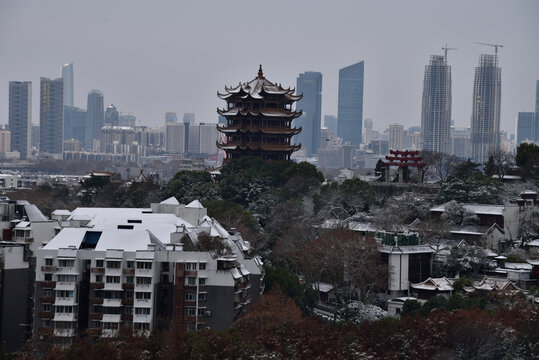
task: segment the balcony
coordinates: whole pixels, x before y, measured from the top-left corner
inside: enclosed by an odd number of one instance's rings
[[[59,337],[71,337],[75,336],[75,329],[54,329],[54,336]]]
[[[186,278],[188,276],[197,276],[197,271],[190,270],[186,270],[185,273]]]
[[[121,320],[124,321],[132,321],[133,319],[133,315],[131,314],[122,314],[121,316]]]
[[[92,268],[91,269],[91,273],[103,275],[105,273],[105,269],[102,267],[94,267]]]
[[[87,334],[91,336],[100,336],[102,334],[102,330],[101,327],[97,327],[99,328],[90,328],[86,330]]]
[[[54,303],[55,299],[55,297],[51,296],[47,296],[49,297],[40,297],[39,299],[40,303],[52,303],[50,304]]]
[[[125,306],[126,305],[131,305],[132,307],[133,303],[133,299],[132,298],[130,299],[122,299],[122,300],[121,304]]]
[[[126,268],[128,269],[123,269],[122,273],[125,275],[134,275],[135,273],[135,269],[133,268]]]
[[[95,320],[102,320],[103,316],[103,314],[99,313],[90,313],[89,316],[90,319]]]
[[[56,272],[57,270],[57,266],[49,265],[44,265],[46,266],[41,266],[41,271],[44,272]]]
[[[93,289],[103,289],[104,287],[104,283],[102,282],[93,282],[95,283],[90,283],[90,288]]]
[[[40,282],[39,282],[42,288],[54,288],[56,286],[56,282],[54,281],[42,281]]]
[[[25,243],[32,243],[34,242],[34,238],[32,237],[26,237],[24,240]]]
[[[103,304],[103,306],[108,307],[120,307],[122,302],[122,300],[120,299],[111,299],[105,298]]]
[[[103,304],[103,298],[90,298],[89,302],[91,303],[89,304],[94,304],[96,305]]]
[[[52,335],[54,330],[52,327],[42,327],[37,330],[37,334],[43,336]]]
[[[52,319],[54,317],[54,313],[53,313],[49,311],[41,311],[43,312],[39,312],[39,318],[44,319]]]
[[[134,284],[132,283],[126,283],[122,284],[122,289],[126,290],[130,290],[134,289]]]

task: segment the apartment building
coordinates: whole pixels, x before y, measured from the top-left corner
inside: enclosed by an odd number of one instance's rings
[[[36,336],[51,337],[57,344],[70,344],[76,335],[85,331],[95,336],[114,336],[122,328],[128,328],[137,333],[147,335],[155,328],[180,326],[188,330],[223,329],[230,326],[260,294],[263,275],[262,263],[258,257],[250,256],[249,243],[236,233],[226,231],[218,222],[206,215],[206,209],[196,200],[187,205],[180,205],[174,197],[147,208],[78,208],[71,212],[62,211],[62,223],[64,227],[57,236],[37,251],[34,332]]]

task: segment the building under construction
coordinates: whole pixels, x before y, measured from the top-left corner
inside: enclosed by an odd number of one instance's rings
[[[450,153],[451,110],[452,103],[451,88],[451,68],[447,63],[447,47],[446,50],[445,56],[435,55],[431,56],[429,65],[425,66],[424,84],[422,102],[422,117],[421,122],[422,146],[423,150],[431,152]]]

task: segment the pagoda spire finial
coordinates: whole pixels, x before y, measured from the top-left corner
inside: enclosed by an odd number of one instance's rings
[[[263,73],[262,66],[260,63],[258,73],[258,78],[264,78]]]

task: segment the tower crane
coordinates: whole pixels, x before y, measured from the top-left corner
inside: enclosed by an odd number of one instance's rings
[[[499,44],[486,43],[480,42],[475,42],[475,43],[480,45],[491,46],[495,48],[495,54],[497,57],[498,47],[503,47],[503,45]]]
[[[447,62],[447,54],[449,50],[460,50],[457,48],[449,48],[446,42],[445,47],[442,47],[442,50],[444,50],[444,61]]]

